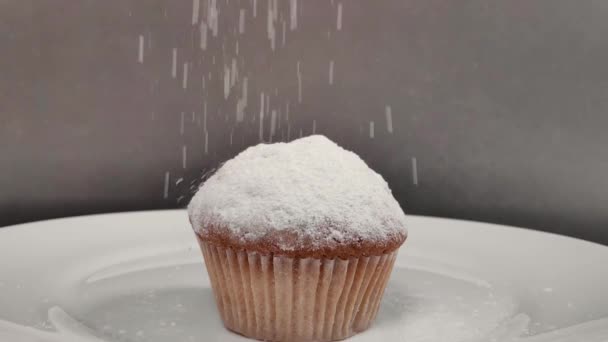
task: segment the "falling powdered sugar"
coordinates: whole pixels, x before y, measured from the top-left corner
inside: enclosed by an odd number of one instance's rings
[[[220,226],[234,236],[238,236],[242,243],[254,243],[287,232],[295,236],[280,243],[282,249],[295,250],[306,244],[313,247],[329,243],[346,244],[364,240],[382,242],[398,236],[406,236],[405,216],[384,179],[370,168],[355,153],[347,151],[322,135],[313,135],[287,143],[261,144],[248,148],[226,163],[202,185],[188,207],[189,215],[194,228],[200,235],[205,236],[210,228]]]

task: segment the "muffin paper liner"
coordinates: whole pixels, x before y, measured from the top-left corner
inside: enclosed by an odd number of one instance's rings
[[[328,259],[296,258],[268,255],[222,247],[198,239],[202,250],[220,316],[227,329],[250,338],[269,341],[332,341],[344,339],[368,328],[375,318],[397,254],[397,250],[383,255],[347,259]]]

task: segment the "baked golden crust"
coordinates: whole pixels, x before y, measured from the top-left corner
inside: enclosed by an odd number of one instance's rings
[[[309,239],[301,239],[296,230],[280,230],[269,232],[262,237],[252,241],[246,239],[232,230],[220,225],[208,225],[199,229],[195,229],[198,238],[219,247],[230,248],[237,250],[245,250],[251,252],[257,252],[263,255],[272,255],[296,258],[335,259],[333,258],[345,259],[368,256],[377,256],[392,252],[400,247],[406,240],[407,234],[404,230],[399,233],[385,235],[380,239],[371,240],[362,238],[343,241],[333,238],[329,238],[320,242]],[[324,229],[322,226],[317,229]]]

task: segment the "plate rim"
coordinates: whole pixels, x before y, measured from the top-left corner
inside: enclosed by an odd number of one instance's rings
[[[523,234],[540,238],[544,238],[559,239],[575,243],[582,243],[605,249],[608,254],[608,245],[604,245],[600,243],[566,235],[539,230],[533,228],[482,221],[426,215],[420,215],[406,214],[406,219],[408,222],[420,220],[432,222],[433,221],[440,222],[444,224],[466,224],[471,228],[483,230],[495,230],[517,232],[514,234]],[[143,215],[150,214],[154,215],[159,214],[170,214],[183,213],[187,215],[186,208],[175,208],[173,209],[158,209],[127,211],[111,212],[78,215],[46,219],[26,222],[0,227],[0,236],[4,233],[11,231],[26,229],[37,229],[38,226],[55,223],[92,219],[103,219],[121,216]]]

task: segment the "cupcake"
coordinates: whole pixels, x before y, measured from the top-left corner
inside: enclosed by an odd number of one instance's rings
[[[372,170],[355,154],[342,148],[323,136],[315,135],[287,143],[261,144],[247,149],[228,161],[202,185],[188,207],[189,217],[202,251],[220,316],[227,329],[250,338],[269,341],[331,341],[344,339],[368,328],[375,318],[399,248],[406,240],[405,216],[384,179]]]

